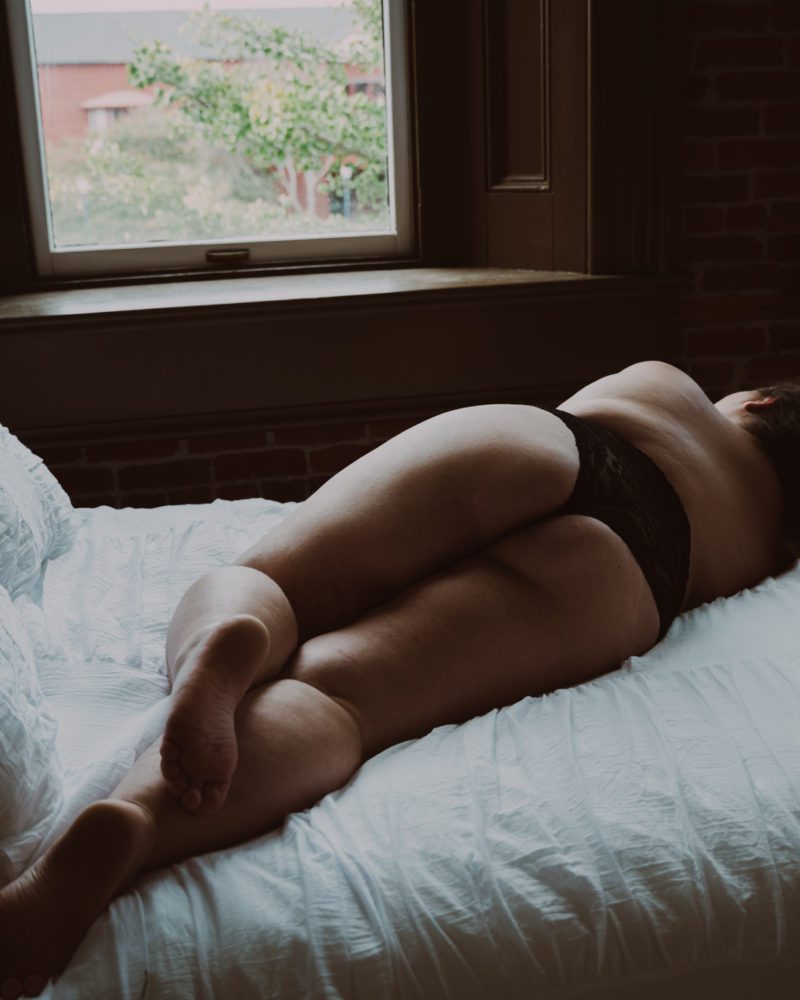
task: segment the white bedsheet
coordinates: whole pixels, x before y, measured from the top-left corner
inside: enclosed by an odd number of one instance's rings
[[[598,681],[513,705],[388,750],[366,764],[348,785],[263,838],[145,876],[95,923],[65,973],[45,995],[60,998],[360,998],[619,1000],[625,998],[717,997],[774,1000],[800,996],[800,569],[725,601],[718,601],[678,619],[660,646]],[[59,831],[84,804],[108,793],[162,725],[169,702],[163,659],[165,627],[184,589],[202,572],[237,555],[279,519],[288,506],[256,500],[140,511],[85,510],[74,548],[48,566],[41,593],[16,601],[33,636],[43,689],[58,716],[66,798]]]

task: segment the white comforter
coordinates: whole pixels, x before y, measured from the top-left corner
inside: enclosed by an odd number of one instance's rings
[[[61,998],[361,998],[446,998],[656,998],[689,997],[794,998],[800,995],[800,569],[725,601],[718,601],[680,618],[657,649],[597,681],[517,704],[388,750],[366,764],[347,786],[253,842],[152,873],[112,905],[88,933],[67,971],[45,995]],[[41,593],[16,601],[34,638],[42,685],[58,717],[66,803],[58,830],[86,803],[107,794],[162,726],[169,703],[163,656],[165,627],[182,592],[200,573],[235,556],[278,521],[289,505],[254,500],[143,511],[86,510],[74,548],[48,565]]]

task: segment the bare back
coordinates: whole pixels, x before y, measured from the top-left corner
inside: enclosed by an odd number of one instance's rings
[[[775,471],[751,434],[722,414],[689,376],[667,363],[648,360],[590,384],[560,405],[563,410],[597,422],[631,442],[656,462],[673,485],[686,510],[692,530],[690,569],[684,609],[733,593],[785,568],[789,560],[781,540],[782,497]]]

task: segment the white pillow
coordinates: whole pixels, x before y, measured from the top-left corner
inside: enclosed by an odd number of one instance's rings
[[[75,530],[74,509],[67,495],[42,461],[0,424],[0,584],[14,597],[33,589],[38,581],[44,561],[61,554],[70,546]]]
[[[58,817],[62,799],[62,779],[56,748],[56,724],[46,705],[38,681],[31,645],[21,619],[7,592],[0,587],[0,886],[7,884],[22,872]]]

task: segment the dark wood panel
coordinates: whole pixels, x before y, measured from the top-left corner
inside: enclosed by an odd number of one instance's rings
[[[591,130],[590,147],[589,270],[593,273],[668,273],[678,268],[677,238],[679,211],[676,195],[680,151],[679,124],[682,89],[683,31],[686,0],[608,0],[591,5]]]
[[[411,401],[420,398],[467,399],[493,393],[507,395],[537,387],[581,384],[642,357],[668,357],[680,290],[674,281],[631,283],[625,278],[566,282],[552,286],[490,288],[437,302],[430,297],[386,304],[343,300],[320,308],[255,307],[184,314],[167,310],[125,318],[111,315],[51,318],[46,322],[5,325],[0,338],[0,369],[6,374],[1,420],[14,429],[112,425],[271,411],[362,406],[376,400]]]
[[[553,229],[554,199],[550,194],[531,195],[530,191],[518,191],[509,188],[489,191],[486,200],[488,258],[494,267],[553,267],[554,234]]]
[[[34,267],[34,253],[28,225],[26,196],[24,188],[21,145],[17,137],[19,133],[15,90],[9,53],[9,32],[4,4],[0,4],[0,134],[3,138],[0,160],[0,295],[9,290],[19,290],[31,284]]]
[[[588,67],[590,58],[589,12],[586,0],[557,0],[551,20],[552,42],[551,72],[553,77],[551,106],[553,214],[552,231],[552,266],[558,270],[588,271],[588,242],[589,232],[587,220],[589,181],[591,168],[588,143],[589,127]],[[561,67],[570,67],[570,72],[563,72]]]
[[[484,53],[484,87],[470,92],[470,99],[483,114],[473,121],[472,157],[482,165],[471,170],[475,224],[473,251],[486,265],[578,271],[586,270],[587,140],[587,99],[588,0],[541,0],[532,4],[529,0],[480,0],[481,13],[474,11],[479,0],[468,0],[465,13],[473,22],[468,38],[473,47],[472,64]]]
[[[484,0],[485,44],[485,76],[486,84],[488,185],[491,190],[529,188],[545,191],[548,187],[548,134],[547,129],[549,96],[548,77],[548,34],[546,20],[548,0]]]
[[[413,66],[417,185],[421,245],[418,259],[430,266],[482,263],[472,256],[471,237],[472,214],[466,208],[470,194],[469,152],[471,107],[465,96],[469,88],[470,71],[466,33],[469,29],[468,19],[461,17],[451,4],[433,3],[428,0],[411,0],[412,20],[411,30]]]

